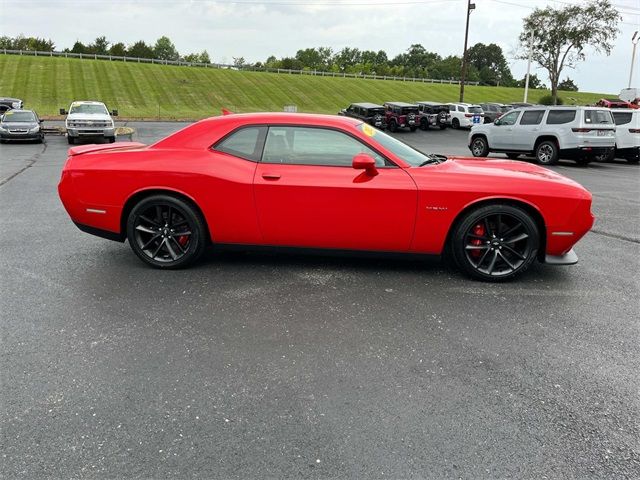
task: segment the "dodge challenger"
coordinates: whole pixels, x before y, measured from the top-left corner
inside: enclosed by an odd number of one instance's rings
[[[550,170],[527,163],[491,158],[448,157],[421,152],[361,121],[347,117],[280,113],[230,114],[199,121],[149,146],[133,142],[71,147],[59,184],[59,195],[73,222],[83,231],[109,239],[128,242],[137,256],[152,267],[171,269],[183,267],[196,261],[208,246],[258,246],[450,256],[461,271],[473,278],[490,281],[503,281],[520,275],[535,261],[556,265],[574,264],[578,260],[572,246],[592,228],[591,194],[579,184]]]

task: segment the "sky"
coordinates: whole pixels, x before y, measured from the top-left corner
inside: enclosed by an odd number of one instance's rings
[[[347,46],[367,50],[385,50],[390,58],[404,51],[412,44],[419,43],[442,56],[463,54],[466,0],[172,0],[0,0],[0,35],[15,36],[19,34],[49,38],[55,42],[57,49],[70,48],[76,40],[89,44],[98,36],[105,35],[109,41],[130,44],[140,39],[152,44],[159,36],[168,35],[182,55],[207,49],[213,62],[232,63],[234,57],[244,57],[247,62],[263,61],[269,56],[294,56],[298,49],[322,46],[332,47],[336,51]],[[523,19],[536,7],[553,6],[559,8],[568,4],[581,4],[583,0],[474,0],[477,5],[470,18],[469,46],[479,42],[499,44],[502,48],[515,78],[522,78],[526,72],[526,61],[516,59],[519,52],[518,39]],[[632,54],[631,36],[640,28],[640,0],[612,0],[624,16],[611,56],[591,54],[575,69],[562,72],[574,80],[582,91],[617,93],[627,86]],[[637,54],[633,86],[640,86],[640,70]],[[548,85],[546,71],[534,67],[533,71]]]

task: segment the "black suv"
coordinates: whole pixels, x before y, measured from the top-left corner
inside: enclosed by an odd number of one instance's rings
[[[347,108],[340,111],[338,115],[346,116],[359,119],[371,125],[380,129],[386,129],[385,110],[383,106],[371,103],[353,103]]]
[[[422,130],[427,130],[430,126],[437,127],[444,130],[450,122],[449,106],[441,103],[426,101],[417,102],[419,114],[419,125]]]
[[[22,109],[23,105],[23,101],[21,99],[5,97],[0,97],[0,114],[12,109]]]
[[[400,128],[409,128],[412,132],[416,130],[419,124],[418,115],[418,105],[401,102],[387,102],[384,104],[385,110],[387,127],[391,132],[395,132]]]

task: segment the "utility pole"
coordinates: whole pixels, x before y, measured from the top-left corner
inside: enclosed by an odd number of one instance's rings
[[[530,35],[529,47],[528,60],[527,70],[525,82],[525,87],[523,103],[527,103],[528,98],[528,94],[530,74],[530,70],[532,58],[533,44],[534,33],[532,28]]]
[[[629,78],[628,88],[631,88],[634,70],[635,59],[636,53],[636,49],[638,42],[639,38],[638,37],[638,31],[635,31],[634,36],[633,34],[632,41],[633,47],[632,51],[631,68]]]
[[[471,0],[468,0],[467,9],[467,13],[465,35],[463,56],[462,63],[462,67],[460,85],[460,92],[459,101],[462,102],[464,101],[464,89],[466,76],[467,66],[467,49],[468,41],[469,21],[471,12],[475,9],[475,4],[471,3]]]

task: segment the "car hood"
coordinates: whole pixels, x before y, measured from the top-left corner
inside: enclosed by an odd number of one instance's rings
[[[106,114],[98,114],[78,113],[70,114],[67,116],[67,120],[77,120],[98,121],[111,121],[110,115]]]
[[[444,181],[452,188],[468,189],[490,193],[507,193],[515,195],[526,192],[551,195],[556,192],[582,198],[590,198],[590,193],[578,183],[564,176],[546,168],[524,162],[489,158],[461,157],[452,156],[446,162],[436,165],[409,169],[411,174],[419,185],[426,187],[433,182]]]

